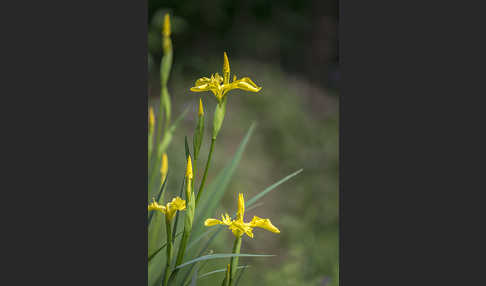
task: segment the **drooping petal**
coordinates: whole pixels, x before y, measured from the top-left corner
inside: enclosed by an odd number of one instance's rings
[[[198,86],[210,83],[211,81],[211,79],[206,77],[201,77],[203,78],[199,78],[197,81],[196,79],[195,86]]]
[[[254,216],[252,220],[249,224],[252,227],[259,227],[265,229],[274,233],[280,233],[279,229],[274,226],[271,222],[270,219],[263,219],[256,216]]]
[[[153,199],[152,203],[148,205],[148,211],[156,210],[161,212],[164,213],[165,213],[166,209],[166,207],[158,204],[154,199]]]
[[[200,92],[209,91],[210,89],[209,84],[204,84],[200,85],[197,85],[193,87],[190,88],[191,91],[196,92]]]
[[[192,86],[190,90],[194,92],[198,92],[209,91],[210,89],[211,78],[204,77],[197,80],[196,79],[195,85],[193,88]]]
[[[259,92],[261,89],[261,87],[258,87],[249,77],[245,77],[245,78],[240,79],[232,82],[233,88],[236,88],[241,89],[246,91],[255,92]]]
[[[217,219],[216,219],[208,218],[210,219],[206,219],[204,223],[205,226],[212,226],[220,224],[224,224],[223,222]]]

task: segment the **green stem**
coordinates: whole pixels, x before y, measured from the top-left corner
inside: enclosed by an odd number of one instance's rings
[[[183,235],[180,243],[177,256],[175,265],[176,267],[182,264],[187,244],[192,230],[192,226],[194,215],[195,205],[193,188],[192,187],[192,179],[186,179],[186,188],[187,186],[186,196],[187,200],[186,205],[186,210]],[[170,281],[174,281],[180,269],[176,269],[171,273]]]
[[[172,258],[172,249],[173,245],[172,240],[171,223],[167,216],[165,218],[166,223],[167,239],[167,244],[166,242],[167,248],[166,247],[167,252],[167,256],[166,267],[164,275],[164,284],[162,284],[166,286],[168,285],[168,281],[170,269],[170,266]]]
[[[233,286],[235,280],[235,276],[238,264],[239,257],[237,256],[231,258],[230,267],[230,277],[229,286]],[[241,242],[242,238],[243,237],[239,236],[235,239],[235,242],[233,248],[233,254],[240,254]]]
[[[195,204],[197,208],[198,202],[199,200],[203,190],[204,190],[204,186],[206,181],[207,175],[211,160],[213,152],[216,139],[215,137],[212,137],[209,154],[208,153],[208,158],[206,164],[205,169],[199,190],[197,194],[197,195]]]

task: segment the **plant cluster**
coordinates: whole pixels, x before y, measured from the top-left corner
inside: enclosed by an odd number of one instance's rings
[[[236,89],[257,93],[261,90],[249,77],[237,78],[234,74],[232,82],[229,60],[225,51],[223,59],[223,77],[216,73],[210,76],[198,79],[190,90],[194,92],[202,92],[211,91],[217,100],[213,115],[210,147],[204,169],[198,169],[198,163],[205,132],[205,116],[202,98],[199,98],[197,121],[193,135],[191,152],[186,136],[185,145],[186,169],[181,185],[180,194],[169,201],[165,199],[166,185],[170,172],[167,150],[179,121],[187,112],[183,112],[175,121],[171,123],[171,102],[167,84],[172,66],[173,51],[171,38],[170,17],[166,14],[162,31],[162,45],[163,55],[161,65],[161,98],[157,117],[152,106],[149,109],[148,148],[149,191],[148,189],[148,270],[149,285],[196,285],[198,279],[221,272],[225,273],[221,285],[232,286],[237,285],[241,276],[248,265],[239,266],[239,257],[253,257],[272,256],[264,254],[240,254],[243,235],[254,238],[253,228],[261,228],[279,235],[280,231],[268,218],[253,217],[248,223],[244,221],[245,208],[250,209],[258,200],[281,184],[302,171],[295,172],[270,186],[246,202],[242,193],[238,194],[236,213],[232,217],[227,213],[221,216],[221,220],[210,218],[219,203],[254,128],[253,124],[240,145],[236,154],[226,168],[206,187],[206,181],[215,147],[216,140],[223,124],[229,92]],[[234,244],[231,253],[207,253],[208,246],[226,225],[234,236]],[[230,259],[226,268],[214,270],[201,275],[198,274],[209,259]],[[196,172],[202,172],[202,178],[197,189],[195,176]],[[205,243],[201,243],[210,233],[211,237]],[[159,190],[153,194],[154,185]],[[213,226],[217,228],[204,229]]]

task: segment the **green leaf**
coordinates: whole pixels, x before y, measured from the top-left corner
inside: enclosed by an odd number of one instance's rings
[[[161,198],[163,201],[163,193],[164,193],[167,180],[169,172],[167,172],[167,175],[165,179],[157,196],[156,200],[159,204],[163,204],[163,202],[161,202]],[[151,211],[149,215],[148,225],[150,225],[150,223],[154,213],[154,211]],[[149,198],[149,202],[150,204],[150,200]]]
[[[202,278],[209,276],[213,274],[221,272],[224,272],[228,269],[224,268],[223,268],[209,272],[206,273],[198,277],[199,279]],[[238,266],[237,269],[241,269],[251,267],[248,265],[244,265],[246,266]]]
[[[197,279],[198,271],[198,267],[196,266],[193,274],[190,286],[197,286],[197,281],[196,283]]]
[[[204,226],[203,221],[211,215],[213,215],[215,210],[220,203],[223,196],[231,180],[242,157],[244,151],[255,128],[255,123],[253,123],[240,144],[232,160],[217,176],[206,188],[207,188],[202,195],[201,200],[196,211],[196,214],[193,232],[197,234],[201,233]]]
[[[185,150],[186,160],[187,162],[187,159],[190,155],[191,157],[192,158],[189,148],[188,142],[187,140],[187,136],[184,137],[185,141]]]
[[[174,235],[177,231],[178,226],[179,222],[180,211],[179,210],[176,214],[176,216],[174,225],[173,238],[172,236],[173,244],[175,241],[175,237]],[[179,197],[183,198],[183,191],[185,180],[185,174],[184,174],[182,179],[182,183],[181,185]]]
[[[264,190],[252,198],[248,200],[245,204],[245,207],[249,207],[261,198],[280,185],[303,171],[303,169],[301,169],[287,176],[279,181],[268,187]]]
[[[209,215],[214,213],[215,210],[220,203],[223,196],[234,174],[253,132],[255,128],[256,124],[252,123],[249,129],[240,144],[232,159],[216,177],[210,184],[205,187],[208,190],[205,190],[198,205],[194,219],[193,227],[189,243],[191,243],[196,239],[200,239],[205,228],[203,222]],[[222,228],[219,228],[212,236],[197,256],[200,256],[205,251],[216,236],[221,232]],[[197,253],[195,249],[186,251],[185,257],[190,258],[196,257]],[[188,273],[182,275],[187,279],[189,278]]]
[[[155,157],[153,160],[154,164],[153,168],[150,171],[149,180],[149,198],[155,195],[152,194],[158,191],[158,186],[155,185],[155,182],[160,181],[160,172],[159,172],[161,164],[161,158],[163,153],[169,145],[172,139],[173,134],[175,131],[178,124],[185,116],[190,108],[186,108],[172,124],[169,129],[162,141],[157,144],[156,148],[156,152],[153,152]]]
[[[238,277],[236,281],[235,286],[239,285],[239,282],[241,278],[242,277],[244,272],[245,272],[246,268],[247,267],[243,268],[244,269],[240,270]]]
[[[214,231],[215,228],[212,228],[207,231],[201,234],[197,237],[191,241],[191,244],[190,242],[187,249],[189,250],[190,249],[199,242],[199,241],[210,233]]]
[[[167,243],[167,242],[165,243],[158,249],[152,254],[153,255],[149,257],[148,259],[149,263],[151,259],[160,251],[166,247]],[[174,239],[178,237],[183,233],[181,232],[177,233],[174,237],[173,235]]]
[[[164,271],[166,260],[166,252],[164,251],[159,251],[148,263],[148,286],[160,286],[162,283],[163,269]]]
[[[164,215],[157,211],[151,211],[151,214],[149,215],[148,230],[148,257],[153,257],[155,253],[163,242],[165,236],[163,235],[165,222]],[[169,172],[168,173],[162,185],[156,200],[159,204],[163,205],[163,198],[166,184]]]
[[[231,253],[227,254],[212,254],[199,257],[195,259],[191,260],[176,267],[176,269],[181,268],[194,263],[210,259],[217,259],[233,257],[267,257],[276,256],[274,255],[270,255],[250,254],[236,254]]]

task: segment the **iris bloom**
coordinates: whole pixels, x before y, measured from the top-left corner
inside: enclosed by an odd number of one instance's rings
[[[223,78],[218,73],[211,75],[211,78],[204,77],[199,79],[195,82],[195,86],[189,89],[194,92],[198,92],[211,91],[215,96],[220,103],[224,97],[230,90],[237,89],[241,89],[247,91],[254,92],[258,92],[262,89],[256,85],[249,77],[245,77],[238,80],[235,74],[233,77],[233,81],[230,83],[230,69],[229,62],[225,51],[224,55]]]
[[[232,220],[227,213],[221,216],[222,220],[214,219],[206,219],[205,226],[212,226],[216,225],[221,224],[227,225],[236,237],[240,237],[244,234],[246,234],[253,239],[253,231],[252,233],[254,227],[259,227],[277,234],[281,232],[273,225],[269,219],[264,219],[254,216],[252,220],[247,223],[243,221],[245,205],[243,195],[241,192],[238,199],[238,210],[237,215],[235,220]]]
[[[168,203],[164,206],[158,204],[153,198],[153,202],[148,206],[148,210],[150,211],[154,210],[159,211],[166,215],[167,219],[170,220],[173,218],[177,210],[181,211],[185,209],[186,207],[186,201],[179,197],[175,197],[172,201]]]

